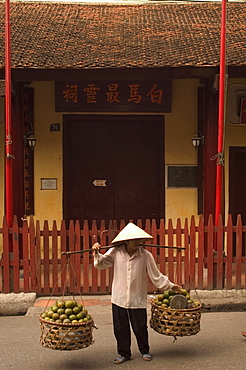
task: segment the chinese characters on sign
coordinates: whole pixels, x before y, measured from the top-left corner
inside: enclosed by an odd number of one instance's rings
[[[104,82],[106,81],[88,82],[56,82],[56,111],[61,112],[67,112],[98,111],[109,112],[113,111],[124,112],[160,112],[164,113],[171,112],[171,80],[163,80],[158,82],[152,81],[140,81],[136,82],[124,81]]]
[[[24,147],[24,183],[25,205],[25,215],[34,215],[34,162],[33,151],[28,145]],[[24,110],[24,133],[28,132],[30,129],[30,123],[33,124],[33,88],[25,87],[23,94]]]

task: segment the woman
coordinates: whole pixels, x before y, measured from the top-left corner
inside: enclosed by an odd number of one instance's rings
[[[96,243],[92,247],[94,251],[94,267],[98,269],[104,269],[114,265],[114,276],[112,286],[112,309],[114,333],[117,343],[117,348],[119,356],[114,360],[114,364],[120,364],[131,359],[131,341],[130,324],[135,335],[140,353],[142,354],[144,361],[151,361],[152,357],[149,352],[148,334],[147,327],[147,312],[146,308],[147,298],[147,274],[157,289],[164,290],[171,289],[176,292],[180,292],[181,287],[169,281],[168,277],[162,274],[158,269],[152,254],[140,245],[144,241],[153,237],[131,222],[121,230],[121,231],[111,243],[113,246],[104,254],[99,253],[100,244]]]

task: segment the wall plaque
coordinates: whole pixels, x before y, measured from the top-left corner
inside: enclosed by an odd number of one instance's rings
[[[168,165],[167,168],[167,187],[172,188],[194,188],[198,186],[198,171],[197,166],[187,165]]]
[[[57,188],[57,179],[55,178],[41,178],[41,190],[56,190]]]
[[[171,112],[171,92],[172,80],[128,81],[113,81],[104,81],[76,82],[72,81],[55,83],[55,103],[57,112],[147,112],[164,113]]]

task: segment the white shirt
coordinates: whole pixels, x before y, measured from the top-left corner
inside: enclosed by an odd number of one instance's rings
[[[134,255],[130,257],[124,246],[116,247],[111,248],[104,254],[98,254],[94,259],[94,266],[98,269],[104,269],[113,265],[114,265],[114,274],[112,286],[112,293],[111,302],[123,308],[146,308],[147,288],[147,273],[152,282],[158,289],[163,290],[172,289],[174,284],[169,281],[168,277],[162,274],[157,267],[153,255],[148,251],[142,247],[140,247],[135,251]]]

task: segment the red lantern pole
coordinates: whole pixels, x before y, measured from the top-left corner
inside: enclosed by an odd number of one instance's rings
[[[13,202],[12,173],[12,161],[15,157],[11,154],[12,148],[12,132],[11,97],[11,69],[10,32],[10,0],[5,0],[5,141],[5,152],[6,156],[5,161],[5,210],[8,226],[11,227],[13,219]]]
[[[217,156],[216,179],[216,186],[215,223],[217,226],[219,216],[222,211],[222,199],[223,177],[223,173],[224,159],[223,155],[224,133],[224,129],[225,95],[225,73],[226,51],[226,4],[227,0],[222,0],[222,8],[221,31],[220,58],[220,63],[219,86],[219,98],[218,121],[218,152]]]

